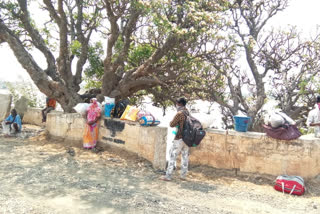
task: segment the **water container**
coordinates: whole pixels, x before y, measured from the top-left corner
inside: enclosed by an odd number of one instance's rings
[[[140,118],[139,122],[141,126],[155,126],[161,123],[160,122],[159,120],[154,120],[156,119],[152,116],[144,116]]]
[[[235,126],[235,130],[241,132],[247,132],[249,123],[250,123],[250,119],[251,119],[250,117],[240,116],[234,116],[233,119],[234,117]]]

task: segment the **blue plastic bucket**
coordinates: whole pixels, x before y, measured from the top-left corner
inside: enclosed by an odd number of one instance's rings
[[[241,132],[247,132],[249,123],[250,123],[250,119],[251,119],[250,117],[238,116],[233,116],[235,124],[235,130]]]

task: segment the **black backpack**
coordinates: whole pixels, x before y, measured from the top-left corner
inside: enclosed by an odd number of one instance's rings
[[[113,117],[118,118],[120,118],[125,110],[128,104],[129,104],[129,100],[127,99],[123,100],[122,100],[118,102],[117,102],[112,113],[113,113]]]
[[[203,138],[205,137],[206,133],[203,129],[201,124],[198,120],[187,113],[183,111],[183,112],[186,117],[184,124],[182,135],[182,138],[185,144],[190,147],[194,147],[198,146]]]

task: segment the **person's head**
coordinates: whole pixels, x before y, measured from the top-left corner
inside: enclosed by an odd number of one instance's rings
[[[176,101],[176,105],[182,107],[186,106],[187,102],[185,98],[181,97],[182,98],[178,98]]]
[[[320,95],[318,96],[317,97],[316,102],[319,103],[320,103]]]
[[[17,114],[17,111],[14,109],[11,110],[11,115],[14,116],[18,115]]]
[[[90,100],[90,104],[91,103],[97,104],[97,99],[95,98],[91,98]]]

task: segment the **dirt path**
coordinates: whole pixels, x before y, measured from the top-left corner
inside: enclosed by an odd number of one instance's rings
[[[0,138],[0,213],[92,213],[217,213],[222,214],[293,213],[320,214],[320,190],[315,187],[305,195],[301,197],[291,196],[274,191],[268,179],[263,177],[233,176],[225,172],[193,166],[188,176],[188,181],[181,181],[176,179],[172,182],[166,182],[157,180],[162,173],[153,170],[149,163],[135,157],[121,156],[105,151],[98,154],[76,148],[67,148],[60,144],[41,141],[32,142],[20,139]],[[202,171],[206,171],[205,175]]]

